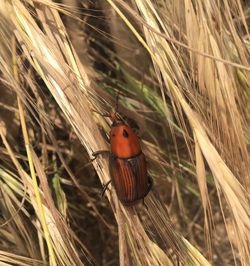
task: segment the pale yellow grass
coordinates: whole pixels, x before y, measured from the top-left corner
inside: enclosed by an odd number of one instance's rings
[[[80,140],[91,158],[93,151],[108,149],[97,127],[91,108],[98,109],[94,101],[95,97],[94,84],[89,79],[84,68],[80,63],[76,54],[68,39],[67,35],[57,10],[51,1],[40,1],[40,5],[33,5],[46,32],[42,32],[24,4],[20,1],[11,1],[2,6],[2,12],[8,10],[8,27],[13,33],[21,47],[24,55],[43,80],[66,117],[71,124]],[[169,260],[167,254],[153,243],[146,233],[142,223],[138,218],[136,209],[129,210],[121,205],[118,201],[116,195],[113,190],[107,194],[114,212],[118,225],[119,231],[120,253],[120,265],[127,265],[129,259],[126,255],[126,249],[134,255],[137,265],[165,265]],[[32,160],[41,183],[40,197],[43,203],[43,211],[50,238],[52,242],[52,250],[50,255],[55,255],[55,261],[61,265],[82,265],[70,237],[76,238],[67,226],[63,218],[59,214],[55,207],[51,197],[43,168],[31,146],[31,160]],[[199,260],[194,254],[190,257],[188,247],[179,235],[174,233],[173,227],[166,229],[167,234],[163,236],[166,243],[171,239],[170,243],[167,248],[172,248],[174,254],[178,254],[179,260],[185,262]],[[41,221],[36,200],[33,194],[34,186],[27,182],[27,175],[20,166],[7,142],[6,146],[22,178],[22,181],[27,183],[28,191],[32,204],[35,208],[38,221]],[[12,79],[8,64],[6,64],[3,72],[5,77],[10,85],[16,92],[25,105],[29,108],[29,104],[25,98],[25,89],[22,85]],[[106,158],[99,157],[93,164],[100,179],[105,184],[109,179],[108,164]],[[9,47],[10,40],[7,39],[5,49]],[[158,212],[163,216],[164,218],[164,210]],[[45,118],[43,124],[48,127]],[[50,242],[47,240],[48,248]],[[51,265],[55,264],[51,261]]]
[[[223,40],[215,29],[211,30],[212,16],[213,12],[218,15],[220,11],[215,9],[216,3],[212,5],[211,1],[198,2],[194,7],[192,1],[183,1],[183,9],[175,9],[187,13],[177,14],[169,8],[175,5],[162,1],[161,9],[150,0],[144,1],[136,0],[137,7],[144,21],[150,28],[143,24],[145,40],[139,34],[112,0],[107,0],[120,15],[151,55],[159,80],[163,80],[174,105],[176,106],[181,123],[184,123],[183,114],[187,117],[193,131],[196,142],[197,177],[206,219],[205,223],[208,229],[211,210],[204,175],[204,167],[203,158],[206,160],[213,174],[219,198],[226,199],[221,205],[222,212],[229,207],[230,217],[235,231],[236,245],[240,255],[242,264],[247,265],[250,260],[249,245],[250,240],[248,231],[250,227],[248,194],[245,188],[249,171],[249,160],[243,130],[246,126],[236,102],[240,100],[238,95],[236,79],[233,75],[234,70],[221,62],[222,55],[220,51],[232,56],[231,47],[237,48],[238,54],[243,64],[248,65],[247,57],[248,53],[240,39],[232,23],[231,14],[229,8],[229,1],[224,1],[225,3],[232,38],[225,32],[226,44],[230,43],[230,50],[223,44]],[[188,59],[180,53],[177,46],[173,46],[156,32],[163,32],[169,39],[174,32],[171,24],[169,28],[168,23],[174,23],[176,14],[178,19],[183,20],[186,28],[178,28],[184,31],[180,33],[182,39],[187,41],[188,45],[192,47],[198,47],[199,51],[214,54],[214,60],[207,59],[203,56],[191,52]],[[242,16],[240,3],[231,3],[233,8],[239,10]],[[199,90],[197,91],[192,81],[198,79]],[[185,67],[192,75],[187,78],[184,72]],[[184,65],[189,62],[191,69]],[[125,5],[124,1],[116,1]],[[193,13],[196,7],[196,15]],[[200,15],[199,24],[197,21]]]
[[[135,16],[143,27],[144,36],[140,35],[116,4],[120,2],[126,8],[126,2],[107,0],[128,26],[151,56],[159,83],[163,83],[161,95],[169,95],[177,118],[182,128],[190,154],[196,162],[197,182],[200,188],[201,200],[204,210],[208,244],[211,242],[212,206],[209,197],[206,180],[205,161],[213,175],[223,214],[233,225],[236,240],[233,246],[239,254],[243,266],[250,260],[249,247],[250,238],[249,233],[250,228],[248,195],[246,189],[249,160],[243,133],[246,127],[241,110],[236,103],[242,99],[235,76],[235,66],[245,70],[249,70],[247,57],[248,53],[234,27],[229,7],[239,14],[248,33],[240,2],[224,1],[228,22],[226,29],[221,22],[220,9],[212,8],[217,3],[212,1],[196,2],[187,0],[179,1],[183,8],[178,9],[174,2],[158,1],[134,1],[140,13]],[[74,130],[90,158],[95,151],[109,149],[99,131],[97,123],[106,124],[105,119],[92,113],[93,109],[99,111],[99,98],[97,85],[89,77],[89,66],[82,65],[72,46],[58,12],[71,15],[69,11],[49,0],[28,1],[33,7],[43,28],[43,32],[23,1],[15,0],[0,3],[0,19],[1,33],[5,40],[0,46],[0,66],[6,85],[15,92],[25,107],[36,106],[27,93],[23,82],[13,79],[11,57],[11,40],[15,37],[22,50],[22,56],[26,58],[43,81]],[[120,266],[132,263],[128,254],[132,254],[135,265],[172,265],[178,261],[185,265],[210,265],[203,255],[176,231],[168,216],[166,208],[157,197],[155,192],[150,193],[145,202],[148,210],[137,208],[126,208],[121,205],[113,189],[107,195],[118,225],[120,261]],[[80,244],[86,256],[91,260],[91,256],[68,226],[64,217],[58,212],[52,199],[43,164],[27,141],[29,156],[40,182],[40,187],[31,182],[30,174],[24,171],[6,138],[6,127],[2,124],[0,134],[7,151],[19,174],[19,195],[24,195],[34,208],[36,216],[34,225],[38,233],[40,254],[46,263],[46,251],[48,246],[51,265],[82,265],[76,245]],[[102,183],[106,183],[110,179],[107,159],[101,156],[92,163]],[[23,235],[28,235],[27,227],[12,207],[11,202],[7,197],[11,211]],[[152,226],[164,245],[157,245],[146,232],[147,226]],[[37,110],[42,127],[45,131],[50,132],[50,126],[43,111]],[[181,47],[170,42],[176,29],[180,32]],[[32,76],[22,77],[34,90],[39,89]],[[218,18],[218,30],[212,27],[213,17]],[[148,220],[143,223],[139,216],[142,211]],[[14,193],[8,186],[6,189],[8,197]],[[191,137],[187,129],[187,121],[192,131]],[[192,151],[192,137],[194,141],[195,155]],[[249,75],[248,71],[242,72],[245,77]],[[32,243],[28,250],[32,255]],[[239,62],[232,62],[236,56]],[[17,69],[22,63],[17,61]],[[92,204],[92,208],[101,216]],[[46,237],[46,248],[43,241]],[[34,197],[37,189],[38,196]]]

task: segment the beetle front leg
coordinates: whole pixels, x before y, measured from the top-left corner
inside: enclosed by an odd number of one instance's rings
[[[93,152],[92,155],[92,156],[95,157],[90,160],[93,161],[100,155],[110,154],[110,151],[106,150],[98,150],[100,151]]]
[[[101,197],[103,197],[108,187],[111,182],[111,180],[110,180],[105,184],[104,183],[103,188],[101,193]]]
[[[153,180],[151,176],[148,176],[148,191],[150,191],[153,185]]]
[[[85,168],[91,165],[96,158],[100,155],[110,154],[110,151],[106,150],[100,150],[92,153],[93,158],[91,158],[89,162],[84,165],[83,168]]]
[[[100,155],[110,155],[110,151],[106,150],[98,150],[100,151],[93,152],[92,155],[92,156],[95,157],[90,160],[93,161]],[[101,192],[101,197],[103,197],[108,187],[108,186],[111,182],[111,180],[109,180],[105,185],[104,183],[103,188]]]

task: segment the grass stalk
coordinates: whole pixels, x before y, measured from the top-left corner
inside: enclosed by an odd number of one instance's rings
[[[33,161],[31,154],[29,137],[26,124],[24,110],[23,105],[19,97],[17,96],[18,107],[19,111],[21,125],[25,146],[28,160],[30,171],[31,176],[32,178],[35,195],[41,219],[41,221],[45,237],[49,253],[50,260],[50,264],[53,266],[57,265],[54,251],[49,233],[46,221],[45,213],[44,212],[41,199],[37,180],[34,166]],[[16,42],[14,36],[12,45],[13,51],[13,74],[16,81],[18,82],[18,71],[17,67],[16,46]]]

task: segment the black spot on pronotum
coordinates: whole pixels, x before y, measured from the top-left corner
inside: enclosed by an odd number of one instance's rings
[[[123,136],[126,138],[128,138],[129,135],[127,131],[124,129],[123,132]]]
[[[112,137],[115,137],[115,134],[112,134]]]

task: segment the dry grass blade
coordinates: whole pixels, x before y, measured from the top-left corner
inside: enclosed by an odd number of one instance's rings
[[[9,6],[12,14],[11,19],[16,29],[15,34],[26,56],[42,78],[64,113],[67,118],[71,123],[81,141],[90,155],[95,151],[105,148],[105,145],[90,112],[90,97],[93,97],[89,88],[89,82],[83,68],[82,68],[67,39],[65,30],[57,12],[46,5],[36,9],[46,31],[46,35],[43,34],[23,4],[16,0],[13,6]],[[51,238],[53,242],[57,239],[59,246],[53,246],[58,260],[67,265],[76,265],[73,261],[74,257],[68,257],[69,253],[69,249],[66,254],[66,249],[70,248],[71,244],[64,246],[63,239],[57,229],[56,225],[58,221],[51,210],[44,206],[45,213]],[[106,160],[98,159],[94,164],[99,175],[103,182],[109,180],[108,168]],[[33,159],[36,165],[36,169],[41,181],[45,180],[34,153],[33,154]],[[57,27],[50,26],[52,21]],[[46,193],[46,188],[43,184],[44,193]],[[28,51],[32,50],[32,57]],[[139,232],[143,230],[142,226],[138,231]],[[64,56],[58,51],[63,51]],[[34,206],[36,206],[35,202],[31,201]],[[47,194],[47,200],[50,200]],[[118,223],[121,223],[118,217]],[[112,198],[115,199],[114,193]]]
[[[106,146],[94,120],[91,110],[91,99],[95,98],[95,91],[90,89],[90,82],[73,49],[67,38],[67,35],[57,11],[46,1],[45,5],[34,6],[44,29],[44,33],[40,30],[35,21],[21,1],[15,1],[8,7],[11,11],[15,35],[26,57],[43,80],[68,120],[71,124],[88,153],[91,156],[94,151],[106,149]],[[159,263],[163,266],[168,259],[159,249],[151,248],[154,245],[152,241],[147,235],[140,220],[136,218],[136,214],[121,206],[117,201],[115,193],[108,194],[120,229],[123,228],[120,232],[125,232],[126,238],[136,245],[131,251],[131,245],[129,245],[130,251],[135,255],[136,261],[144,265],[150,265]],[[95,168],[102,182],[106,182],[109,178],[109,174],[107,162],[104,158],[98,158],[94,163]],[[44,206],[47,220],[51,220],[49,223],[49,231],[52,239],[59,238],[56,225],[57,219],[54,212]],[[44,176],[34,153],[32,153],[33,159],[36,165],[36,169],[41,181],[43,191],[47,204],[52,206],[47,190]],[[179,256],[180,261],[184,262],[189,260],[189,255],[183,248],[178,245],[170,246]],[[182,239],[173,233],[173,228],[166,230],[165,240],[172,238],[173,243],[183,243]],[[55,249],[55,253],[60,261],[68,261],[62,244],[59,249]],[[121,260],[125,265],[130,261],[135,261],[130,257],[122,259],[121,253]],[[124,239],[121,234],[120,238],[125,247]],[[125,230],[124,224],[128,225],[127,230]],[[63,239],[60,239],[59,243],[63,243]],[[59,251],[63,253],[63,255],[59,255]],[[159,260],[159,254],[163,257]],[[117,215],[119,211],[122,215]],[[32,49],[32,55],[29,53]]]
[[[201,125],[201,123],[194,112],[190,108],[185,101],[181,95],[178,95],[184,109],[193,127],[193,129],[197,137],[197,140],[204,156],[214,176],[219,197],[221,196],[220,193],[222,191],[225,198],[230,209],[231,215],[235,226],[238,248],[241,253],[242,258],[242,262],[245,263],[249,260],[250,256],[249,251],[249,237],[248,233],[250,226],[250,222],[249,215],[250,211],[247,198],[247,193],[237,179],[229,169],[223,161],[218,153],[208,138],[207,135]],[[223,212],[224,207],[222,207]]]
[[[250,222],[249,217],[250,210],[247,201],[248,196],[245,190],[222,159],[218,152],[209,139],[206,130],[197,113],[194,109],[200,110],[198,99],[189,99],[193,104],[193,110],[185,98],[190,96],[193,88],[189,81],[185,77],[179,62],[182,62],[181,57],[175,47],[169,45],[165,40],[145,26],[144,28],[147,44],[142,38],[131,24],[115,5],[111,0],[109,2],[115,9],[130,28],[136,35],[138,39],[150,53],[157,72],[160,71],[159,79],[163,79],[174,104],[181,115],[183,110],[188,119],[194,133],[197,138],[198,143],[203,155],[207,162],[213,174],[218,191],[218,196],[221,197],[221,191],[225,199],[230,211],[230,216],[234,225],[237,242],[237,247],[241,256],[241,260],[244,265],[250,260],[249,253],[249,234],[248,234]],[[135,2],[144,20],[158,32],[162,28],[165,34],[169,34],[168,22],[162,13],[158,13],[153,2],[149,0],[145,1],[136,0]],[[248,157],[244,140],[242,133],[242,122],[238,114],[238,110],[235,104],[235,95],[227,96],[228,101],[224,104],[226,105],[231,101],[229,115],[234,123],[238,123],[238,130],[233,126],[234,132],[228,128],[230,134],[227,135],[229,145],[234,142],[231,147],[239,147],[246,156],[244,161],[248,161]],[[218,62],[216,66],[218,72],[221,77],[220,84],[216,86],[217,94],[222,93],[224,88],[229,86],[224,83],[231,79],[225,66]],[[214,38],[210,35],[209,41],[212,41],[212,50],[217,56],[219,51]],[[225,113],[222,113],[222,118],[220,122],[224,127],[227,120]],[[239,153],[232,158],[237,159],[242,158]],[[242,170],[246,177],[247,170],[243,165]],[[203,198],[207,198],[206,192],[202,189]],[[218,137],[213,130],[214,138]],[[232,154],[238,150],[232,149]],[[219,141],[223,142],[223,138],[219,138]],[[186,1],[186,5],[192,2]],[[167,4],[163,4],[167,9]],[[227,74],[228,79],[224,79]],[[225,207],[221,207],[223,212]],[[189,90],[190,94],[186,94]],[[224,155],[223,150],[220,151]],[[244,56],[242,51],[241,56]],[[236,163],[235,166],[240,165]]]
[[[0,100],[0,134],[2,147],[0,147],[0,264],[37,265],[114,265],[198,265],[238,263],[247,266],[250,260],[249,162],[249,116],[243,105],[249,105],[249,46],[242,40],[249,38],[248,21],[244,16],[244,7],[240,0],[204,0],[132,0],[130,6],[123,0],[72,1],[68,0],[59,5],[51,0],[10,0],[0,2],[0,37],[5,41],[0,43],[0,85],[5,88],[3,94],[7,100],[9,91],[16,96],[15,101]],[[139,127],[143,150],[147,158],[149,174],[154,178],[154,186],[141,205],[126,207],[119,202],[113,184],[106,194],[109,201],[100,201],[98,194],[100,183],[107,183],[110,179],[108,159],[103,154],[92,160],[94,152],[109,149],[105,139],[109,132],[110,118],[99,115],[109,111],[112,107],[118,109],[117,95],[121,117],[137,132]],[[2,109],[12,112],[11,117],[21,114],[14,125],[2,114]],[[114,239],[120,248],[114,250]],[[66,31],[67,25],[75,30]],[[80,42],[80,54],[76,52]],[[13,34],[17,43],[12,43]],[[17,249],[16,256],[10,253]],[[18,137],[18,128],[22,134]],[[219,237],[218,230],[223,236]]]
[[[210,258],[212,254],[211,247],[211,234],[213,221],[211,205],[209,197],[207,184],[206,177],[205,165],[202,153],[198,142],[196,136],[194,136],[195,144],[196,165],[197,179],[200,191],[201,199],[204,211],[204,223],[207,242],[207,245],[209,249],[210,256]]]
[[[1,203],[1,209],[3,213],[3,217],[7,217],[5,219],[1,219],[2,227],[0,230],[1,238],[1,242],[11,245],[16,249],[16,253],[26,254],[30,257],[30,263],[33,259],[34,265],[39,264],[40,255],[37,249],[37,245],[36,240],[29,236],[32,231],[31,223],[23,218],[27,212],[22,205],[22,201],[21,203],[10,186],[10,180],[6,180],[6,183],[1,180],[1,194],[2,198]],[[18,232],[16,232],[16,228],[18,228]],[[11,255],[14,257],[14,254]],[[18,254],[16,255],[18,258]],[[6,221],[3,223],[4,220]]]
[[[48,192],[46,194],[46,187],[43,186],[47,198],[45,201],[44,194],[39,189],[39,193],[41,193],[42,207],[43,208],[49,235],[53,243],[53,248],[58,261],[59,265],[82,265],[77,253],[72,242],[70,237],[65,237],[66,232],[68,231],[70,235],[77,239],[74,235],[69,228],[65,230],[66,226],[64,221],[59,217],[58,213],[54,209],[54,204],[50,204],[50,210],[47,205],[52,202],[50,202]],[[0,134],[7,149],[23,180],[24,184],[27,184],[30,200],[39,220],[41,219],[39,212],[39,208],[36,200],[33,186],[28,175],[24,171],[19,163],[16,159],[2,131],[0,129]],[[41,167],[38,163],[37,159],[34,153],[30,153],[35,164],[41,181],[46,180],[41,171]],[[19,228],[21,228],[20,223],[19,224]],[[27,232],[26,235],[30,235]]]
[[[3,251],[0,251],[0,261],[2,266],[6,266],[8,265],[10,266],[15,265],[26,266],[31,265],[35,265],[39,266],[46,265],[41,261],[32,259],[22,256],[15,255],[11,253]]]
[[[196,49],[191,46],[187,45],[184,43],[174,38],[171,38],[169,35],[158,30],[153,26],[149,24],[148,23],[144,18],[139,15],[125,2],[120,0],[115,0],[131,14],[143,25],[150,31],[163,38],[169,42],[170,43],[184,48],[192,53],[196,54],[202,57],[210,59],[228,65],[238,68],[243,70],[250,71],[249,67],[242,64],[240,64],[224,59],[220,57],[214,56],[208,53],[203,52],[200,50]],[[237,3],[239,7],[240,11],[242,9],[241,4]],[[159,1],[162,6],[168,6],[164,3],[161,3],[161,1]],[[245,18],[243,18],[244,24],[245,22]],[[181,12],[183,11],[181,8]],[[163,25],[162,23],[161,26]]]
[[[17,160],[12,150],[5,137],[4,128],[2,125],[1,130],[1,136],[8,152],[21,177],[22,177],[23,182],[27,188],[30,199],[29,200],[32,204],[39,221],[36,225],[40,241],[40,248],[43,258],[46,259],[43,242],[44,234],[50,251],[51,256],[49,260],[51,265],[83,265],[76,251],[76,247],[72,240],[72,236],[80,244],[83,251],[85,248],[79,241],[77,238],[67,226],[65,222],[57,213],[54,205],[49,199],[48,185],[43,186],[44,193],[39,189],[36,182],[32,185],[30,182],[30,177],[26,174]],[[25,139],[26,149],[27,147],[28,158],[31,163],[31,172],[34,180],[36,179],[34,167],[32,162],[36,160],[35,153],[32,154],[32,149],[29,143],[29,138],[25,124],[24,112],[20,100],[19,101],[19,106]],[[10,72],[7,65],[0,65],[4,67],[3,72],[6,78],[10,77]],[[16,90],[19,92],[23,90],[19,83],[14,81]],[[40,169],[39,174],[40,181],[46,179]],[[17,69],[18,65],[14,61],[15,73],[15,79],[17,79]],[[39,222],[43,223],[43,229],[39,228]],[[36,163],[36,167],[42,168],[41,165]],[[44,197],[45,193],[47,198],[46,202]],[[19,230],[21,231],[22,226],[19,226]],[[36,199],[34,196],[36,190]],[[10,39],[8,39],[9,45],[10,43]],[[48,206],[50,202],[50,210]],[[9,80],[11,84],[13,81]],[[17,216],[15,212],[13,215]],[[35,257],[36,252],[33,253]],[[15,220],[17,220],[16,216]]]
[[[74,248],[69,248],[68,245],[70,242],[71,237],[74,239],[78,240],[76,235],[69,229],[67,227],[66,223],[59,213],[55,207],[46,177],[46,175],[43,170],[42,166],[38,158],[33,149],[31,151],[37,173],[40,178],[41,186],[45,196],[47,205],[47,209],[48,215],[52,214],[52,220],[48,223],[49,225],[50,233],[54,235],[53,239],[57,241],[53,244],[56,245],[61,244],[59,250],[64,252],[60,260],[64,263],[66,263],[66,257],[68,257],[68,263],[74,263],[77,265],[82,265],[81,261],[77,252]],[[85,247],[81,245],[83,251],[88,253]],[[91,258],[91,254],[88,254],[88,257]],[[71,260],[74,258],[74,261]]]
[[[21,125],[22,129],[25,146],[29,163],[30,171],[32,177],[34,190],[35,191],[36,199],[40,214],[42,226],[45,234],[45,238],[47,243],[50,258],[49,259],[52,265],[56,265],[56,261],[54,251],[51,244],[51,241],[47,226],[46,218],[44,212],[42,204],[37,181],[33,162],[31,154],[31,150],[30,145],[25,118],[24,111],[20,98],[17,99],[18,105],[20,116]],[[13,45],[13,75],[17,83],[19,83],[18,76],[17,64],[16,59],[16,43],[14,38]]]

